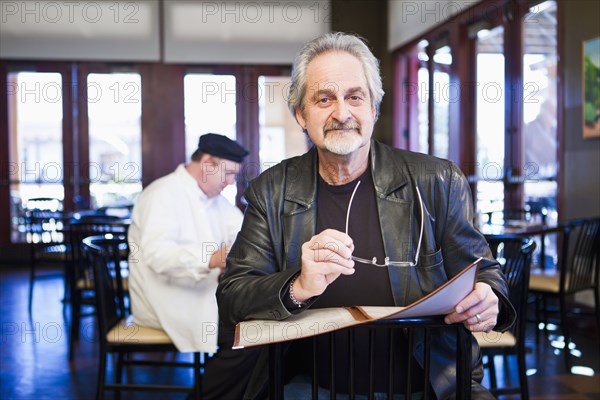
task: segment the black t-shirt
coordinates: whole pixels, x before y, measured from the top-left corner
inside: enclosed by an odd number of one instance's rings
[[[353,254],[358,257],[368,259],[377,258],[377,263],[382,263],[385,257],[383,243],[377,209],[375,193],[370,167],[357,179],[349,183],[338,186],[329,185],[319,176],[317,199],[317,222],[316,233],[331,228],[345,233],[346,217],[351,196],[358,182],[360,183],[354,196],[348,220],[348,234],[353,240],[355,248]],[[354,275],[342,275],[327,287],[325,291],[310,308],[318,308],[362,305],[373,306],[393,306],[394,302],[387,268],[382,268],[371,265],[356,262]]]
[[[345,232],[347,211],[352,193],[359,180],[360,184],[353,199],[348,224],[348,234],[353,240],[355,248],[353,255],[369,260],[376,256],[379,264],[383,263],[385,253],[376,202],[376,195],[370,165],[362,176],[352,182],[339,186],[330,186],[319,176],[317,199],[317,233],[329,228]],[[314,303],[311,308],[335,307],[361,305],[384,306],[394,306],[394,302],[387,268],[355,262],[355,274],[347,276],[341,274]],[[395,330],[391,333],[381,329],[376,331],[374,354],[375,375],[374,376],[375,392],[387,392],[388,385],[389,359],[390,355],[396,359],[393,375],[395,393],[402,393],[404,388],[407,366],[405,349],[406,339],[402,330]],[[357,393],[369,393],[369,360],[368,355],[369,329],[362,327],[356,327],[354,332],[354,388]],[[334,332],[336,353],[335,362],[336,374],[336,393],[349,393],[349,381],[348,330]],[[320,386],[330,388],[330,357],[331,343],[327,335],[316,338],[319,351],[317,355],[318,381]],[[423,371],[413,361],[412,381],[417,387],[421,387],[423,380]],[[395,343],[390,350],[390,342]]]

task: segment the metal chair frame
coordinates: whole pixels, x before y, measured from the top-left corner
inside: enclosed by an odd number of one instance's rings
[[[423,317],[419,318],[395,319],[374,321],[360,326],[369,328],[369,378],[370,393],[369,398],[373,398],[374,388],[374,378],[377,367],[373,360],[373,351],[375,344],[375,331],[382,329],[404,329],[407,336],[407,353],[410,359],[414,361],[412,355],[412,346],[417,330],[424,330],[424,384],[423,399],[436,398],[428,389],[429,385],[431,360],[429,356],[431,349],[436,344],[429,341],[430,335],[432,329],[442,329],[454,331],[457,339],[456,358],[456,398],[466,400],[471,399],[472,359],[472,337],[470,332],[466,330],[462,324],[447,325],[441,317]],[[286,343],[274,343],[269,345],[269,399],[283,399],[283,348]],[[388,399],[393,397],[393,384],[395,379],[406,379],[406,389],[405,398],[410,398],[411,392],[411,367],[408,368],[408,377],[394,377],[392,373],[393,361],[391,355],[389,359],[388,392]],[[318,391],[317,376],[317,340],[315,336],[312,341],[313,350],[312,385],[312,398],[316,400]],[[335,382],[335,363],[331,362],[330,394],[332,399],[336,399]],[[349,398],[354,400],[355,396],[352,383],[354,374],[352,350],[350,354],[349,381],[351,384]],[[331,346],[331,359],[335,360],[335,332],[328,333]],[[349,336],[349,350],[354,347],[354,337],[353,332],[356,327],[345,328]]]
[[[179,352],[172,342],[168,343],[145,342],[141,339],[118,341],[109,341],[107,336],[111,329],[122,322],[126,315],[126,310],[123,293],[123,286],[120,272],[122,265],[127,259],[128,246],[125,236],[100,235],[85,238],[83,242],[85,251],[89,253],[94,269],[94,281],[100,349],[97,390],[97,399],[103,399],[105,391],[112,390],[116,393],[115,398],[119,398],[121,391],[182,392],[191,393],[193,399],[199,400],[202,392],[201,377],[201,369],[203,365],[204,353],[193,353],[193,362],[179,362],[135,359],[128,357],[134,353]],[[122,382],[123,368],[131,365],[144,366],[161,366],[193,368],[193,384],[189,386],[154,384],[138,384],[131,382]],[[106,383],[106,366],[109,353],[116,355],[117,359],[114,383]]]
[[[564,360],[566,372],[570,372],[571,366],[570,355],[570,347],[572,338],[568,322],[569,315],[587,315],[567,306],[568,298],[582,291],[592,290],[594,298],[594,309],[593,314],[596,320],[598,330],[600,330],[600,296],[599,292],[600,282],[600,218],[596,217],[571,221],[564,223],[564,232],[558,272],[559,291],[533,289],[529,291],[536,296],[536,324],[541,321],[540,314],[543,314],[544,326],[547,326],[549,312],[558,311],[562,332],[564,336]],[[547,306],[548,298],[556,300],[558,304],[558,309]]]
[[[509,294],[509,299],[513,305],[517,314],[517,321],[510,330],[516,341],[515,346],[499,345],[493,345],[499,342],[496,337],[480,334],[475,335],[478,340],[483,354],[487,356],[488,360],[485,366],[489,369],[491,390],[495,396],[516,393],[520,393],[522,399],[527,400],[529,395],[525,361],[526,353],[525,341],[527,320],[527,310],[529,279],[533,253],[536,247],[535,241],[515,236],[495,237],[490,246],[495,256],[500,255],[502,270],[506,278]],[[498,388],[494,360],[495,355],[503,355],[505,365],[508,365],[508,355],[516,355],[518,367],[519,386]],[[498,248],[501,243],[500,254]]]
[[[69,360],[73,360],[75,344],[79,338],[81,318],[94,315],[94,312],[84,312],[84,307],[95,307],[93,276],[93,267],[87,252],[83,248],[83,239],[89,236],[111,233],[116,235],[126,233],[127,226],[120,223],[118,219],[93,216],[93,218],[86,218],[79,220],[73,220],[69,222],[66,232],[69,241],[70,255],[66,270],[66,278],[69,290],[69,297],[71,304],[71,313],[69,345]]]

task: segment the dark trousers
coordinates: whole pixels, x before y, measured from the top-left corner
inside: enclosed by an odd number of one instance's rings
[[[213,357],[209,358],[206,362],[203,378],[203,389],[202,400],[235,400],[242,399],[252,373],[256,364],[260,351],[260,347],[232,350],[233,338],[232,332],[223,331],[219,336],[219,350]]]

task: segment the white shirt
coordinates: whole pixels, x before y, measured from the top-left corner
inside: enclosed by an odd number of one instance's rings
[[[140,194],[132,213],[132,223],[128,232],[128,241],[130,246],[129,267],[129,286],[132,313],[137,324],[164,329],[178,349],[183,352],[215,352],[217,344],[218,312],[215,294],[220,268],[209,269],[208,265],[213,252],[226,243],[232,243],[241,225],[243,216],[240,210],[232,205],[222,195],[208,198],[182,164],[172,173],[155,181]]]

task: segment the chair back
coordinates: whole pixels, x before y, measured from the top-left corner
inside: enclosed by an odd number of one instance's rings
[[[96,311],[101,343],[105,343],[107,332],[126,316],[125,298],[123,287],[123,278],[122,269],[126,267],[129,249],[125,235],[117,235],[108,234],[88,237],[83,240],[84,249],[88,254],[93,265]]]
[[[533,253],[536,247],[535,241],[531,239],[525,242],[521,239],[514,239],[505,241],[502,256],[500,259],[502,272],[505,276],[507,283],[509,295],[509,299],[515,310],[518,317],[516,322],[511,329],[514,336],[519,340],[524,337],[525,333],[527,304],[530,273]]]
[[[566,226],[562,252],[563,258],[561,265],[560,287],[565,294],[569,294],[588,289],[598,289],[600,258],[600,218],[589,218],[591,219],[578,220],[569,222]],[[572,246],[571,240],[575,240]]]
[[[527,240],[521,236],[513,234],[499,234],[497,235],[490,235],[486,236],[486,241],[487,241],[491,251],[494,258],[500,257],[500,263],[503,264],[503,256],[505,244],[510,242],[524,244]]]
[[[444,322],[443,316],[379,320],[340,330],[329,332],[299,341],[299,347],[290,351],[295,363],[285,362],[282,348],[292,346],[294,342],[269,344],[269,399],[284,399],[283,383],[286,367],[294,364],[293,369],[298,367],[298,359],[312,362],[307,372],[312,375],[311,382],[312,398],[323,398],[318,396],[321,377],[326,377],[326,382],[321,382],[329,391],[329,398],[337,398],[336,392],[347,393],[346,397],[353,398],[358,394],[357,382],[361,379],[367,381],[368,398],[373,398],[376,392],[387,394],[387,398],[396,398],[398,394],[404,393],[404,398],[422,397],[435,398],[429,383],[444,379],[440,374],[443,368],[436,360],[444,350],[440,347],[440,343],[453,344],[451,367],[455,372],[453,381],[447,381],[449,392],[455,392],[457,399],[471,399],[472,361],[472,334],[461,324],[448,325]],[[389,351],[383,355],[376,350],[378,343],[387,343]],[[417,359],[422,361],[422,373],[418,374],[419,379],[413,379],[418,368]],[[347,387],[339,382],[343,375],[347,377]],[[366,350],[366,361],[360,354],[361,350]],[[375,390],[378,385],[381,389],[381,382],[385,385],[385,390]],[[402,336],[402,340],[398,340],[398,335]]]
[[[80,220],[70,221],[68,231],[70,247],[70,263],[67,272],[68,279],[72,286],[72,290],[77,290],[78,286],[86,290],[93,290],[93,274],[92,265],[83,249],[83,239],[90,236],[110,233],[116,235],[125,234],[127,230],[127,226],[122,224],[119,219],[94,217],[95,218],[85,218]]]

